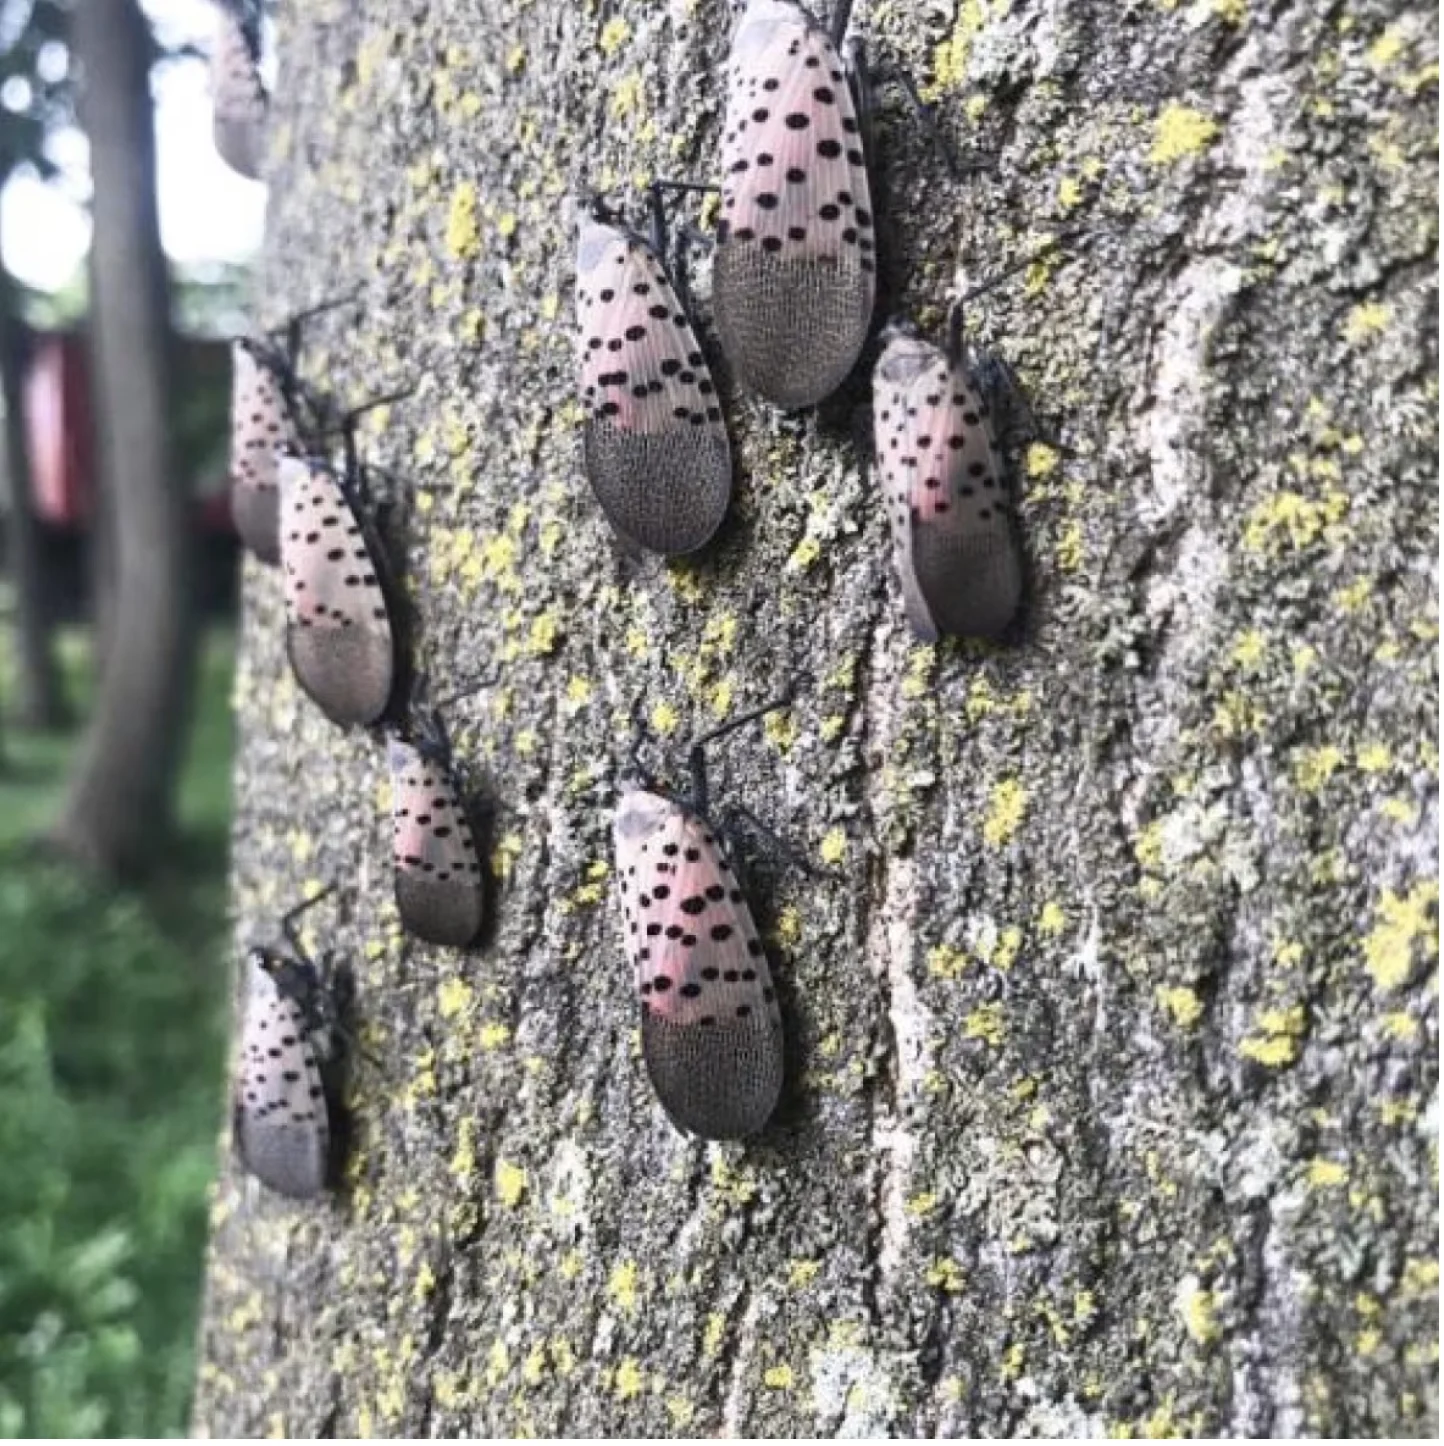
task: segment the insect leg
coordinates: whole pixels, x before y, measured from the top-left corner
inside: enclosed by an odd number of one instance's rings
[[[327,885],[320,891],[297,905],[281,917],[281,930],[296,960],[316,968],[305,949],[296,926],[296,920],[314,905],[335,892],[337,886],[333,883]]]
[[[691,806],[700,816],[706,813],[708,793],[705,760],[705,750],[708,745],[743,726],[790,704],[796,695],[798,685],[794,682],[785,693],[771,702],[730,719],[694,741],[689,751],[688,763],[692,786]]]
[[[840,876],[833,871],[821,868],[814,864],[798,849],[783,838],[752,811],[743,805],[729,805],[724,816],[724,830],[730,834],[735,834],[737,821],[743,822],[766,842],[771,851],[811,878]]]

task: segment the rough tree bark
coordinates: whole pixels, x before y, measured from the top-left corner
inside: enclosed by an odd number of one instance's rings
[[[73,40],[84,69],[81,116],[90,144],[94,197],[91,334],[98,428],[108,585],[98,605],[97,631],[105,635],[98,701],[54,839],[63,850],[96,870],[121,875],[145,867],[169,838],[177,767],[188,717],[196,632],[190,612],[188,498],[172,455],[167,415],[169,352],[168,294],[155,200],[155,149],[149,81],[152,47],[147,23],[134,0],[93,0],[73,11]]]
[[[284,9],[264,320],[363,282],[360,314],[318,325],[310,372],[352,399],[415,382],[367,444],[407,497],[398,547],[420,621],[420,659],[441,678],[502,677],[453,711],[460,744],[498,796],[496,937],[474,955],[403,943],[390,902],[381,751],[329,727],[285,674],[279,578],[247,574],[235,890],[244,935],[261,938],[308,878],[343,879],[347,899],[314,928],[356,966],[358,1024],[380,1060],[353,1073],[354,1145],[339,1195],[309,1210],[258,1195],[228,1168],[217,1204],[197,1423],[212,1434],[1417,1434],[1435,1430],[1435,663],[1433,25],[1400,3],[860,3],[864,31],[935,90],[951,142],[994,163],[950,180],[897,95],[883,92],[878,141],[894,305],[937,327],[953,286],[994,272],[1061,225],[1085,228],[1073,251],[979,301],[972,325],[1019,370],[1045,436],[1019,468],[1034,583],[1026,639],[1011,649],[912,646],[904,630],[878,493],[855,443],[866,380],[816,414],[785,416],[732,397],[740,492],[727,536],[694,566],[620,561],[581,478],[571,379],[571,194],[653,173],[706,177],[715,163],[726,4],[339,1]],[[744,1148],[691,1144],[667,1127],[643,1080],[607,867],[609,801],[636,711],[671,745],[798,675],[812,680],[793,713],[726,745],[723,784],[844,877],[821,883],[769,872],[766,913],[788,1005],[791,1093],[767,1137]]]

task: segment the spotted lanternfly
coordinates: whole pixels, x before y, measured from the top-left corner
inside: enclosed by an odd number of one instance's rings
[[[395,680],[395,639],[386,594],[381,578],[380,542],[371,533],[352,477],[337,474],[323,459],[282,455],[279,466],[281,509],[280,547],[287,611],[287,651],[298,683],[332,721],[342,726],[373,724],[386,712]]]
[[[279,361],[250,339],[242,338],[232,344],[231,467],[231,508],[234,524],[244,544],[263,562],[274,566],[280,558],[278,448],[297,446],[298,439],[279,368]]]
[[[642,1048],[648,1074],[666,1113],[683,1129],[710,1139],[740,1138],[760,1131],[774,1111],[783,1082],[784,1054],[780,1012],[766,956],[746,900],[715,827],[706,819],[707,798],[702,748],[714,738],[766,713],[769,707],[744,715],[708,735],[692,747],[692,796],[681,800],[644,781],[625,781],[614,819],[616,879],[640,1004]]]
[[[948,345],[944,350],[922,340],[906,325],[889,326],[873,378],[877,462],[891,521],[906,613],[916,635],[931,642],[942,634],[995,639],[1005,632],[1021,601],[1023,566],[1004,471],[994,435],[989,405],[963,345],[960,306],[951,312]]]
[[[814,405],[836,389],[850,372],[866,340],[875,301],[876,257],[868,178],[854,80],[839,51],[851,1],[840,3],[829,34],[794,0],[748,0],[732,44],[722,153],[723,177],[712,298],[721,345],[742,383],[781,407]]]
[[[409,932],[431,943],[462,947],[476,938],[484,918],[484,884],[481,863],[462,794],[456,785],[451,746],[439,715],[433,711],[408,741],[397,728],[388,732],[387,753],[392,795],[394,892],[402,923]]]
[[[234,0],[220,0],[210,63],[213,110],[213,138],[217,152],[231,168],[249,179],[260,180],[264,154],[267,96],[260,74],[260,29],[258,12],[248,13]]]
[[[596,201],[580,216],[577,261],[578,356],[581,396],[586,412],[584,452],[587,475],[605,514],[620,534],[642,548],[668,556],[692,553],[711,539],[727,511],[732,487],[732,457],[715,385],[685,309],[663,265],[665,246],[658,190],[652,190],[656,233],[650,241],[619,223]]]
[[[295,958],[263,947],[250,950],[246,966],[246,996],[233,1105],[233,1139],[244,1166],[274,1191],[295,1198],[311,1198],[324,1188],[330,1168],[331,1138],[330,1112],[323,1070],[336,1043],[336,1009],[330,989],[316,965],[307,957],[294,928],[294,920],[324,893],[291,910],[282,925]]]

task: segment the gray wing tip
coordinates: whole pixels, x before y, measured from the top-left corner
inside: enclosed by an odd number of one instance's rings
[[[237,1135],[238,1154],[248,1171],[274,1192],[292,1199],[311,1199],[322,1193],[326,1187],[329,1162],[325,1132],[291,1127],[248,1127],[241,1119]]]
[[[296,678],[304,691],[331,721],[340,726],[367,726],[377,721],[386,711],[394,684],[394,648],[390,628],[328,628],[291,624],[287,628],[287,652]]]
[[[408,932],[426,942],[442,946],[463,947],[472,942],[480,932],[483,922],[483,902],[481,889],[476,883],[465,880],[443,883],[397,870],[394,892],[401,919]]]
[[[597,500],[612,527],[635,545],[664,556],[684,556],[700,550],[712,539],[724,520],[731,501],[733,476],[731,449],[725,433],[714,428],[701,429],[702,435],[664,433],[646,434],[625,432],[593,419],[584,429],[585,470]]]
[[[671,1024],[649,1011],[644,1011],[642,1023],[643,1054],[650,1080],[666,1113],[682,1129],[701,1138],[723,1140],[746,1138],[763,1130],[777,1107],[783,1082],[784,1058],[780,1021],[768,1012],[743,1020],[712,1024]]]

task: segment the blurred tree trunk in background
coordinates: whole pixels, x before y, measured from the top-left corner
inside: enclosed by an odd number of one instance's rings
[[[97,703],[55,839],[65,852],[101,872],[128,873],[149,864],[170,839],[175,785],[189,710],[196,638],[188,581],[192,545],[189,501],[173,459],[167,415],[170,339],[166,274],[156,210],[154,129],[149,80],[152,51],[149,30],[135,0],[88,0],[73,11],[73,41],[83,69],[81,118],[89,140],[94,193],[91,334],[99,445],[102,510],[113,581],[105,596],[97,599],[97,622],[106,635]]]
[[[368,430],[370,459],[427,496],[399,518],[395,558],[418,609],[420,661],[439,680],[503,679],[452,709],[457,742],[499,793],[497,931],[471,955],[403,943],[391,899],[382,750],[328,726],[287,675],[280,576],[247,570],[234,892],[245,939],[263,939],[309,878],[344,882],[310,927],[357,971],[357,1025],[380,1061],[353,1072],[354,1147],[337,1197],[308,1207],[266,1196],[228,1167],[217,1202],[197,1425],[207,1435],[1433,1435],[1436,1424],[1435,902],[1434,20],[1400,2],[1147,5],[1055,0],[857,4],[857,23],[935,92],[953,149],[996,156],[988,171],[950,179],[892,86],[880,95],[877,154],[892,309],[941,334],[944,300],[1067,224],[1085,230],[1075,249],[977,301],[970,325],[1017,367],[1047,437],[1021,460],[1021,515],[1034,569],[1027,638],[1010,649],[914,646],[905,631],[878,486],[851,436],[868,396],[865,373],[819,413],[787,416],[730,396],[739,467],[734,520],[702,560],[674,567],[620,561],[581,475],[572,374],[573,194],[651,173],[713,179],[730,17],[727,1],[325,0],[282,6],[263,323],[360,283],[364,306],[317,321],[307,370],[350,401],[413,382],[417,393]],[[608,867],[610,803],[636,711],[672,746],[800,675],[813,680],[796,708],[718,749],[719,788],[840,869],[842,881],[773,878],[764,910],[787,1005],[791,1092],[768,1135],[746,1147],[689,1143],[667,1126],[644,1080]]]
[[[0,367],[5,409],[5,466],[9,504],[5,516],[5,562],[14,597],[13,644],[13,693],[6,703],[9,719],[27,728],[56,729],[69,721],[53,646],[53,636],[43,577],[38,524],[34,512],[23,397],[24,369],[27,357],[17,288],[7,269],[0,262]]]

